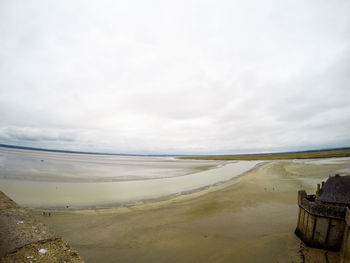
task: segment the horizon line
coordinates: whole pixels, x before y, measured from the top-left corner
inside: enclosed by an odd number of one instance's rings
[[[65,150],[53,149],[33,147],[16,145],[2,144],[0,142],[0,147],[15,149],[32,150],[50,152],[70,153],[79,154],[87,154],[104,155],[127,156],[157,156],[159,157],[163,156],[180,157],[184,156],[189,157],[194,156],[192,157],[200,156],[198,157],[215,156],[245,156],[268,155],[287,154],[294,153],[304,153],[311,152],[328,151],[339,150],[350,149],[350,146],[331,148],[324,148],[309,150],[292,151],[276,152],[263,153],[231,154],[147,154],[113,153],[103,152],[83,151]]]

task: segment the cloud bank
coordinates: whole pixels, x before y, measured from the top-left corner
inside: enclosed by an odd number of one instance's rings
[[[0,2],[0,143],[48,148],[123,153],[158,153],[219,154],[299,150],[350,145],[350,7],[350,1],[268,1],[122,1],[5,1]]]

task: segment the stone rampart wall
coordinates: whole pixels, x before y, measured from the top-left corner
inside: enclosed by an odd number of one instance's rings
[[[347,209],[345,219],[346,224],[344,232],[344,236],[340,255],[341,255],[340,260],[341,258],[341,263],[350,263],[350,211],[348,207]]]

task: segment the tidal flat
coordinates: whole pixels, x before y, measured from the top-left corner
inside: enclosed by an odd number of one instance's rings
[[[219,185],[187,195],[183,195],[167,200],[117,208],[92,210],[70,211],[55,211],[51,217],[44,217],[39,210],[35,215],[42,220],[76,247],[87,262],[265,262],[303,262],[302,257],[310,262],[338,262],[337,253],[303,249],[300,241],[294,234],[298,215],[297,200],[297,191],[304,188],[310,193],[315,192],[315,184],[340,170],[350,166],[350,159],[348,158],[336,163],[324,164],[292,160],[267,162],[241,176]],[[301,249],[305,255],[300,254]]]
[[[319,160],[277,160],[260,162],[255,168],[243,171],[241,176],[233,176],[227,181],[184,194],[180,194],[145,202],[139,202],[113,206],[101,209],[58,209],[54,210],[45,208],[32,210],[36,217],[45,223],[58,234],[65,238],[71,245],[77,249],[86,262],[253,262],[321,262],[338,262],[337,253],[318,250],[306,249],[294,234],[298,216],[297,191],[304,188],[309,194],[314,192],[317,183],[336,173],[346,173],[350,167],[350,158],[332,159]],[[198,173],[207,172],[215,176],[223,168],[234,174],[233,163],[223,161]],[[183,174],[176,177],[186,177],[197,173]],[[51,216],[44,216],[43,211],[50,211]],[[202,177],[197,176],[199,182]]]
[[[42,220],[70,242],[88,262],[254,262],[321,262],[338,262],[338,253],[303,248],[302,243],[294,234],[298,215],[297,200],[297,190],[304,189],[311,193],[315,191],[315,184],[340,170],[350,166],[350,159],[334,164],[316,164],[299,161],[274,161],[263,164],[242,176],[220,185],[187,195],[183,195],[167,200],[136,205],[128,207],[94,210],[70,211],[57,211],[50,217],[43,217],[40,212],[36,212],[36,216]]]
[[[113,206],[117,206],[163,198],[169,198],[173,196],[200,190],[229,180],[255,167],[261,161],[214,161],[182,160],[171,157],[125,156],[82,154],[72,154],[62,153],[0,148],[0,189],[22,206],[30,208],[63,209],[102,208]]]

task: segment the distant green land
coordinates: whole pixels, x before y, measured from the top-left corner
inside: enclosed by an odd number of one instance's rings
[[[181,159],[187,159],[210,160],[265,160],[288,159],[305,159],[320,158],[343,157],[350,157],[350,148],[343,148],[339,149],[332,149],[328,150],[310,151],[297,152],[277,153],[258,154],[226,155],[218,155],[198,156],[194,156],[178,157]]]

